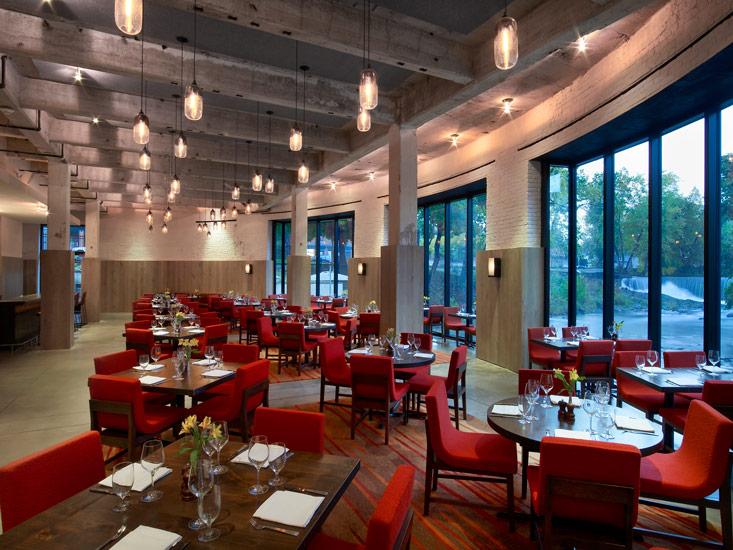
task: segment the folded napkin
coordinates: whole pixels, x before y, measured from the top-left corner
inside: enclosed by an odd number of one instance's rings
[[[132,489],[133,491],[140,492],[144,491],[150,486],[151,478],[149,471],[142,467],[141,463],[134,463],[134,464],[125,468],[126,470],[134,466],[134,481]],[[171,473],[172,469],[163,466],[157,469],[155,475],[156,484],[161,479]],[[111,475],[99,482],[100,485],[112,488],[112,475]]]
[[[491,412],[495,415],[516,417],[520,417],[522,416],[518,406],[516,405],[504,405],[498,404],[494,405]]]
[[[591,439],[590,432],[588,431],[582,431],[568,430],[556,428],[554,433],[555,437],[561,437],[574,439],[589,440]]]
[[[550,337],[546,337],[543,339],[551,341],[560,340],[563,338],[559,336],[548,336]]]
[[[368,352],[369,351],[363,348],[356,348],[358,349],[353,349],[348,352],[349,355],[360,354],[367,354]]]
[[[649,420],[645,418],[639,418],[617,415],[616,416],[615,423],[617,428],[622,429],[629,430],[652,433],[655,433],[655,428]]]
[[[203,333],[206,331],[205,330],[199,327],[194,327],[186,329],[187,332],[191,334],[196,334]]]
[[[566,342],[568,343],[566,344],[573,346],[579,346],[579,341],[577,340],[570,340]]]
[[[155,385],[163,382],[167,379],[164,377],[160,377],[147,375],[143,376],[139,379],[141,384],[146,385]]]
[[[706,366],[702,369],[705,371],[712,374],[724,374],[730,372],[726,369],[724,369],[720,367],[714,366]]]
[[[205,371],[202,375],[204,377],[219,378],[233,374],[233,371],[222,369],[214,369],[209,371]]]
[[[553,405],[558,405],[560,401],[568,402],[570,398],[566,395],[550,395],[550,400]],[[577,397],[573,397],[573,403],[579,406],[582,405],[581,399]]]
[[[163,530],[142,525],[140,525],[124,537],[111,548],[117,550],[167,550],[173,547],[182,539],[181,535]]]
[[[214,365],[216,364],[216,360],[212,359],[211,360],[207,359],[203,359],[201,360],[196,361],[192,364],[199,366],[209,366]]]
[[[677,376],[671,376],[666,379],[666,381],[675,385],[682,386],[702,386],[700,379],[695,377]]]
[[[164,368],[165,365],[160,363],[156,363],[152,364],[148,364],[148,365],[144,367],[140,365],[136,366],[133,367],[134,370],[143,371],[153,371],[158,370]]]
[[[273,493],[257,510],[254,514],[254,517],[267,521],[302,528],[306,527],[321,504],[324,500],[324,497],[314,496],[297,492],[280,490]]]
[[[660,367],[642,367],[641,370],[646,373],[651,374],[663,374],[668,372],[668,370]]]
[[[416,352],[418,353],[415,353],[414,357],[419,358],[429,359],[433,357],[434,356],[430,353]]]
[[[287,451],[287,448],[276,445],[269,445],[269,460],[274,460]],[[234,463],[251,465],[249,458],[249,449],[246,449],[235,457],[230,461]],[[260,447],[264,447],[264,445],[258,443],[254,449],[264,451],[264,449],[259,449]],[[261,467],[265,468],[269,467],[269,462],[267,462]]]

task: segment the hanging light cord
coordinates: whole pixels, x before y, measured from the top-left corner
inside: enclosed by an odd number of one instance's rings
[[[143,102],[144,100],[144,34],[142,30],[141,31],[141,75],[140,96],[141,111],[143,111],[144,106]]]
[[[184,56],[183,41],[181,41],[181,50],[180,79],[179,83],[180,91],[180,97],[183,98],[184,96],[184,75],[183,77],[184,69]],[[178,124],[178,117],[180,116],[181,120],[180,125],[180,129],[182,132],[183,116],[183,112],[178,113],[178,104],[176,99],[176,124]]]
[[[267,177],[271,177],[272,166],[271,165],[271,128],[272,114],[268,112],[268,171],[270,172]]]
[[[256,163],[259,168],[259,123],[260,105],[258,100],[257,104],[256,127]]]
[[[235,163],[234,176],[234,186],[238,185],[238,139],[235,139],[234,148]],[[237,128],[239,127],[238,123],[239,113],[237,110],[235,123]]]
[[[366,21],[367,17],[367,9],[366,4],[367,0],[363,0],[363,14],[362,27],[363,49],[362,62],[363,68],[366,68],[366,61],[367,53],[366,55],[367,47],[367,25]]]
[[[297,40],[295,42],[295,117],[294,119],[297,126],[298,120],[298,89],[299,91],[298,82],[298,74],[299,70],[298,59],[298,50],[299,44]]]
[[[193,62],[193,81],[196,82],[196,60],[197,38],[197,5],[196,0],[194,0],[194,39]]]
[[[370,0],[367,0],[367,20],[366,47],[367,63],[367,67],[370,67],[370,50],[371,28],[371,7]]]

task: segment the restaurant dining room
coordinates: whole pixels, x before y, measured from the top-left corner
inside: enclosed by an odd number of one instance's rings
[[[98,550],[268,549],[481,550],[625,548],[639,550],[733,548],[733,0],[0,0],[0,548]]]

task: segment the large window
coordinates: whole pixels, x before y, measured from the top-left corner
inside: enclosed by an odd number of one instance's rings
[[[340,296],[348,291],[348,272],[347,259],[353,257],[353,235],[354,229],[353,212],[333,216],[310,218],[308,224],[307,254],[311,257],[311,267],[310,286],[312,295]],[[275,293],[287,293],[287,259],[290,254],[290,243],[291,225],[290,221],[273,221],[273,237],[272,250],[274,274],[273,281]]]
[[[549,244],[549,266],[549,321],[552,326],[560,326],[568,320],[568,281],[569,253],[568,242],[569,220],[569,168],[562,166],[550,166],[548,188],[549,222],[548,234]]]
[[[69,229],[70,238],[69,243],[70,250],[74,251],[74,280],[75,292],[81,292],[82,276],[82,262],[85,251],[85,225],[72,225]],[[47,250],[48,244],[48,226],[43,223],[40,227],[40,233],[39,237],[40,245],[40,250]]]
[[[721,317],[721,355],[728,358],[733,357],[733,105],[723,110],[721,114],[721,176],[720,199],[721,245],[720,253],[721,261],[721,294],[722,298]]]
[[[445,195],[424,198],[420,200],[417,214],[418,244],[424,247],[424,295],[428,296],[431,304],[440,304],[462,307],[469,311],[475,310],[475,272],[477,251],[486,249],[486,204],[485,181],[470,186],[468,190],[458,190]]]

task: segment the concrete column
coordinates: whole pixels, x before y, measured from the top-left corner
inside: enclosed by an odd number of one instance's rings
[[[304,307],[310,307],[310,295],[311,259],[307,254],[308,213],[307,208],[307,187],[295,185],[292,190],[291,239],[291,245],[287,268],[288,304]]]
[[[381,293],[382,331],[393,327],[399,332],[422,332],[423,261],[423,248],[417,245],[416,215],[417,211],[417,150],[416,131],[412,129],[405,129],[393,124],[389,130],[389,171],[388,246],[381,247],[380,278]]]
[[[98,201],[94,200],[86,202],[85,209],[85,255],[82,265],[82,290],[85,296],[84,310],[86,317],[85,321],[89,323],[100,321],[101,277],[101,261],[99,257],[100,210]]]
[[[31,295],[39,292],[38,284],[39,264],[39,234],[40,228],[39,224],[24,223],[23,226],[23,247],[22,251],[23,263],[23,295]]]
[[[69,247],[70,201],[70,173],[68,164],[57,161],[49,161],[48,172],[48,204],[49,212],[47,220],[48,232],[47,250],[43,251],[41,255],[41,345],[43,349],[69,349],[73,344],[73,310],[74,306],[73,269],[74,263],[73,254]]]

